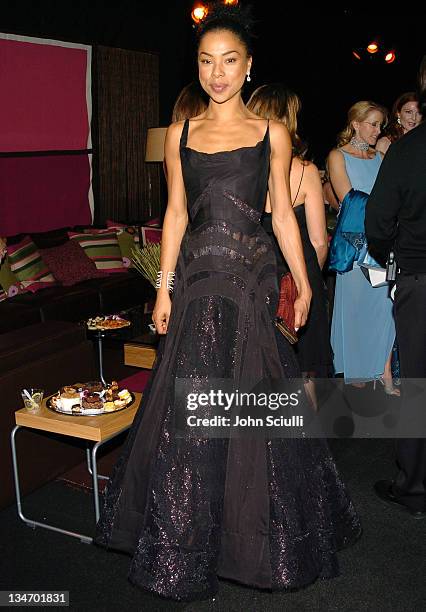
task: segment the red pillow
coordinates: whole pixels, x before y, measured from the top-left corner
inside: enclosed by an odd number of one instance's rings
[[[73,240],[70,240],[63,244],[55,247],[40,249],[40,253],[44,262],[45,262],[56,279],[64,286],[70,286],[82,281],[90,279],[108,276],[107,273],[97,269],[95,263],[85,254],[84,250],[79,243]]]

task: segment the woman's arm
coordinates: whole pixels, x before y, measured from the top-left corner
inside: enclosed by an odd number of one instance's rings
[[[305,194],[305,208],[308,231],[310,240],[315,250],[320,268],[322,268],[327,258],[328,244],[324,201],[323,192],[320,176],[317,168],[312,162],[305,166],[304,180],[303,182]]]
[[[339,210],[339,203],[334,192],[331,184],[329,180],[327,180],[322,186],[323,192],[323,196],[326,204],[327,204],[332,208],[337,211]]]
[[[166,285],[167,273],[175,271],[180,245],[186,229],[188,221],[186,198],[181,166],[179,145],[183,122],[171,124],[167,132],[165,143],[165,159],[167,167],[168,202],[163,224],[160,261],[160,269],[163,273],[162,283],[157,292],[157,297],[152,318],[159,334],[166,334],[171,310],[171,302],[168,289]]]
[[[271,156],[269,183],[268,182],[272,214],[272,227],[280,248],[293,276],[298,292],[298,296],[294,304],[295,314],[295,328],[297,329],[306,323],[311,299],[311,290],[308,279],[299,229],[291,203],[289,184],[289,171],[291,162],[292,150],[291,140],[288,131],[284,125],[278,122],[270,121],[270,128]]]
[[[328,172],[333,189],[341,203],[345,196],[349,192],[352,187],[348,176],[346,170],[343,154],[335,148],[329,154],[327,165],[328,165]]]
[[[386,154],[391,142],[388,137],[384,136],[377,140],[375,149],[380,152],[384,156]]]

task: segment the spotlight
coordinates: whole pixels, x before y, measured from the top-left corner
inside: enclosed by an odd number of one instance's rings
[[[224,4],[227,5],[236,5],[238,4],[238,0],[224,0]]]
[[[375,54],[378,51],[379,47],[377,43],[373,41],[374,42],[369,43],[369,44],[366,49],[367,49],[367,52],[371,54]]]
[[[207,15],[208,11],[208,7],[202,4],[197,4],[191,13],[191,17],[195,24],[199,24]]]
[[[394,51],[390,51],[386,53],[384,59],[387,64],[390,64],[394,62],[396,58],[396,55]]]
[[[361,56],[359,52],[355,50],[353,50],[352,53],[353,57],[358,60],[360,61],[361,60]]]

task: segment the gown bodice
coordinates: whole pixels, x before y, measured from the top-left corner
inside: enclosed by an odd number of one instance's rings
[[[190,127],[190,121],[186,119],[181,136],[180,149],[183,175],[188,204],[191,229],[195,229],[205,222],[220,221],[226,220],[246,233],[252,234],[256,224],[259,224],[265,202],[269,169],[270,146],[269,137],[269,124],[266,130],[263,139],[253,146],[237,148],[233,150],[208,153],[198,151],[187,146],[188,134]]]
[[[369,194],[371,193],[374,184],[381,164],[382,158],[378,151],[372,159],[358,158],[341,149],[340,150],[344,157],[347,174],[353,189]]]

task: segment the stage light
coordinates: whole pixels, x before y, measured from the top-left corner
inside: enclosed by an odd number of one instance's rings
[[[236,5],[238,4],[238,0],[224,0],[224,4],[227,5]]]
[[[360,61],[361,59],[361,55],[356,51],[354,50],[353,49],[352,54],[354,57],[355,58]]]
[[[193,21],[197,24],[199,23],[207,16],[208,10],[207,6],[201,4],[197,4],[191,13],[191,17]]]
[[[385,62],[389,64],[390,64],[394,62],[396,58],[396,55],[394,51],[391,51],[387,52],[384,58]]]
[[[378,51],[379,47],[377,43],[375,42],[371,42],[367,47],[367,52],[371,54],[375,54]]]

